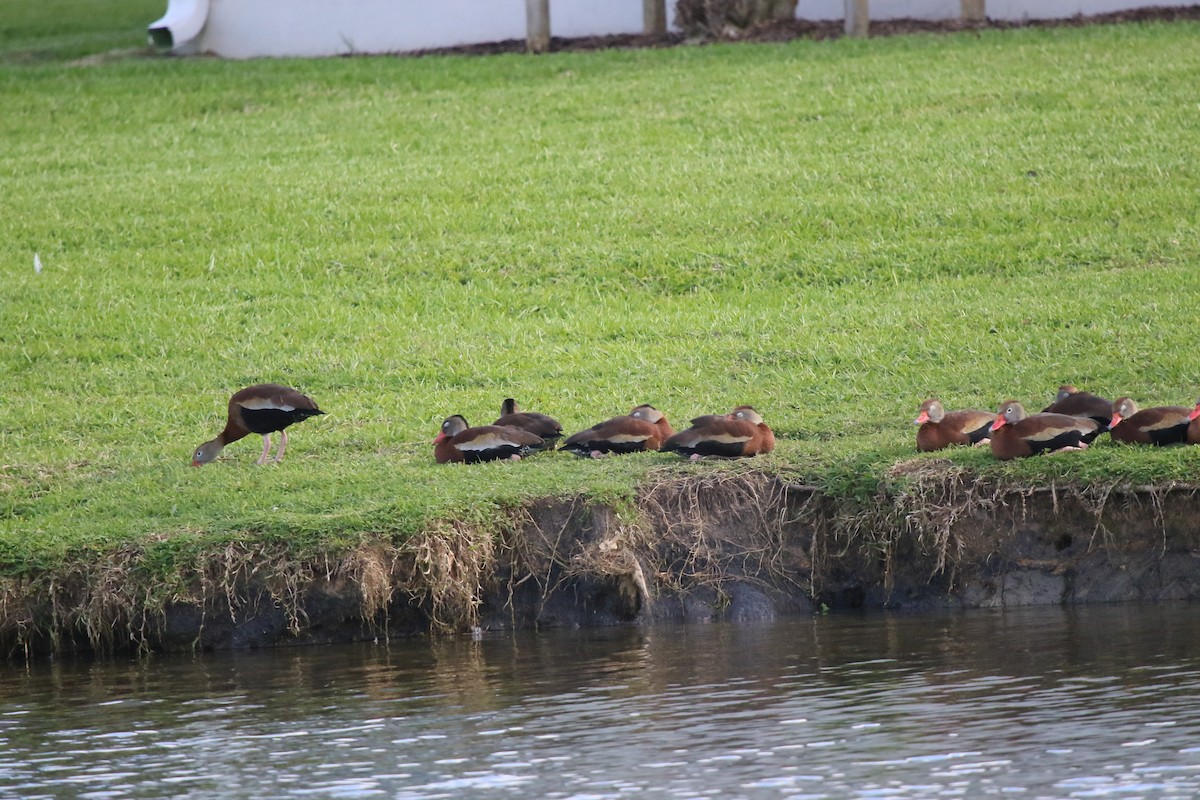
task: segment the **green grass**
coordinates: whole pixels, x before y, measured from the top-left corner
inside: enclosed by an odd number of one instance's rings
[[[148,53],[147,26],[165,14],[167,0],[0,0],[0,64],[51,62],[92,57],[110,57],[138,52]]]
[[[723,469],[656,454],[594,463],[549,453],[518,464],[435,466],[430,441],[447,414],[489,423],[507,395],[576,429],[648,401],[675,421],[752,402],[780,435],[779,451],[755,465],[849,493],[866,494],[891,464],[914,456],[913,418],[920,400],[938,394],[949,407],[995,407],[1010,396],[1043,406],[1063,381],[1146,405],[1192,403],[1200,393],[1200,351],[1195,338],[1200,256],[1200,25],[1183,23],[521,57],[224,61],[159,58],[71,59],[136,43],[161,8],[99,2],[95,27],[1,14],[0,69],[0,576],[34,573],[88,553],[133,544],[164,560],[224,541],[289,541],[300,552],[410,534],[439,519],[476,519],[536,497],[578,494],[619,501],[659,470]],[[256,469],[257,438],[232,445],[219,463],[193,470],[189,452],[220,429],[229,393],[258,381],[283,381],[311,394],[330,414],[295,428],[285,464]],[[1200,449],[1138,450],[1105,443],[1086,453],[999,465],[984,451],[958,451],[948,456],[985,474],[1023,483],[1068,480],[1193,481],[1200,479]],[[5,12],[34,5],[0,0]]]

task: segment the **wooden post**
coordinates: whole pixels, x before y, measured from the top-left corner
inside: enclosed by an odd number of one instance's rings
[[[961,0],[961,16],[963,21],[973,23],[982,22],[986,21],[986,0]]]
[[[643,0],[644,33],[648,35],[664,35],[667,31],[666,0]]]
[[[845,34],[850,37],[867,37],[869,33],[869,15],[868,0],[845,0]]]
[[[550,41],[550,17],[549,0],[526,0],[527,42],[527,50],[532,53],[543,53],[549,49]]]

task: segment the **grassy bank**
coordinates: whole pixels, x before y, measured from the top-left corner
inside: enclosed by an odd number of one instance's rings
[[[657,474],[730,468],[655,455],[592,463],[553,453],[521,463],[462,468],[434,465],[429,441],[449,413],[490,422],[505,395],[558,417],[570,431],[649,401],[675,421],[752,402],[780,435],[779,451],[755,465],[840,492],[869,494],[895,463],[913,457],[912,418],[921,399],[938,394],[948,405],[993,408],[1010,396],[1040,408],[1063,381],[1146,404],[1191,404],[1200,393],[1200,351],[1194,340],[1195,299],[1200,295],[1200,56],[1192,23],[522,57],[226,61],[131,56],[72,61],[108,47],[64,45],[48,24],[6,28],[0,43],[0,271],[0,577],[42,575],[120,547],[143,551],[149,577],[232,542],[318,553],[379,536],[396,542],[445,520],[486,521],[496,509],[544,496],[585,495],[619,502]],[[219,463],[193,470],[189,452],[220,429],[229,393],[259,380],[291,383],[330,412],[295,429],[285,464],[256,469],[256,442],[234,444]],[[1138,450],[1105,443],[1086,453],[1000,465],[980,450],[947,456],[992,478],[1015,481],[1196,481],[1200,449]]]

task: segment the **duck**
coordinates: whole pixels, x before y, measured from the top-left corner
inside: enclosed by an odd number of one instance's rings
[[[547,415],[534,412],[522,412],[514,398],[506,398],[502,403],[500,416],[492,424],[496,426],[512,427],[532,433],[547,442],[551,442],[561,437],[563,429],[561,424],[555,419]]]
[[[1188,415],[1189,422],[1186,439],[1189,444],[1200,444],[1200,400],[1198,400],[1194,409]]]
[[[243,388],[232,395],[228,403],[228,414],[225,427],[215,438],[200,445],[193,453],[192,465],[197,467],[215,460],[224,447],[253,433],[263,435],[263,450],[256,464],[263,465],[268,461],[271,445],[270,434],[278,431],[282,435],[274,460],[277,464],[283,460],[288,440],[286,427],[314,416],[325,414],[312,399],[290,387],[273,383],[264,383]]]
[[[546,441],[534,434],[516,427],[491,425],[471,427],[462,415],[452,415],[444,420],[438,434],[433,441],[435,461],[439,463],[462,462],[470,464],[503,459],[516,460],[546,447]]]
[[[933,398],[925,401],[919,408],[919,414],[913,423],[920,426],[917,433],[917,449],[922,452],[930,452],[946,448],[951,445],[985,445],[989,443],[988,435],[996,415],[991,412],[971,409],[946,412],[940,400]]]
[[[1109,431],[1110,437],[1115,441],[1163,446],[1187,442],[1190,423],[1190,407],[1168,406],[1154,407],[1140,410],[1132,398],[1123,397],[1113,402]]]
[[[1064,451],[1086,449],[1091,441],[1102,431],[1100,425],[1090,418],[1045,412],[1029,415],[1021,403],[1015,400],[1007,400],[1000,408],[991,427],[990,444],[993,453],[998,460],[1005,460],[1030,456],[1045,452],[1055,453]]]
[[[568,437],[559,449],[584,457],[599,458],[606,455],[658,450],[664,441],[675,434],[665,415],[651,405],[643,404],[632,409],[628,415],[612,418]]]
[[[727,415],[706,415],[692,419],[690,428],[674,434],[663,443],[660,449],[664,451],[673,451],[694,461],[707,456],[732,458],[753,456],[772,452],[775,445],[775,438],[772,430],[752,406],[744,405],[735,408]]]
[[[1053,413],[1090,418],[1097,422],[1101,427],[1101,432],[1107,430],[1112,414],[1112,402],[1104,398],[1085,391],[1081,391],[1071,384],[1062,384],[1059,389],[1055,399],[1050,405],[1043,409],[1041,413]]]

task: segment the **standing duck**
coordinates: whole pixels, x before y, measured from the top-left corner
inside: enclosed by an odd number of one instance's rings
[[[1176,406],[1155,407],[1139,410],[1134,400],[1124,396],[1113,403],[1109,432],[1112,439],[1119,442],[1150,444],[1162,446],[1187,442],[1191,408]]]
[[[518,460],[522,457],[545,447],[547,442],[536,435],[514,427],[492,425],[488,426],[470,427],[463,416],[455,415],[448,418],[442,423],[440,432],[433,441],[436,463],[458,462],[475,463],[503,459]]]
[[[287,427],[310,417],[324,414],[313,400],[290,387],[270,383],[250,386],[233,394],[229,400],[226,426],[216,437],[198,447],[191,458],[194,467],[213,461],[225,446],[252,433],[260,434],[263,438],[262,454],[256,463],[261,465],[267,462],[271,446],[270,434],[277,431],[281,433],[281,439],[274,462],[282,461],[287,443]]]
[[[532,433],[550,443],[562,436],[562,425],[555,419],[547,415],[534,412],[522,412],[513,398],[507,398],[502,402],[501,414],[492,425],[512,427]]]
[[[730,457],[745,457],[768,453],[774,449],[775,439],[773,432],[763,421],[761,416],[750,406],[739,406],[727,415],[706,415],[691,420],[692,427],[671,436],[661,447],[661,451],[675,451],[692,460],[707,456]]]
[[[990,412],[979,410],[963,410],[946,412],[939,399],[929,399],[920,406],[919,415],[913,423],[920,426],[917,433],[917,446],[919,451],[930,452],[942,449],[954,444],[963,445],[983,445],[988,443],[988,434],[996,415]]]
[[[1074,385],[1064,384],[1059,389],[1054,402],[1042,410],[1042,413],[1051,413],[1090,418],[1096,421],[1100,427],[1102,432],[1107,429],[1112,413],[1112,402],[1088,392],[1078,390]]]
[[[639,405],[627,415],[613,418],[570,436],[559,448],[583,457],[598,458],[605,455],[657,450],[674,432],[666,418],[660,411],[649,405]]]
[[[1054,453],[1063,451],[1084,449],[1102,430],[1095,421],[1088,418],[1054,413],[1043,413],[1028,415],[1020,402],[1010,400],[1002,404],[991,428],[990,445],[993,453],[1000,461],[1035,455],[1047,451]]]

